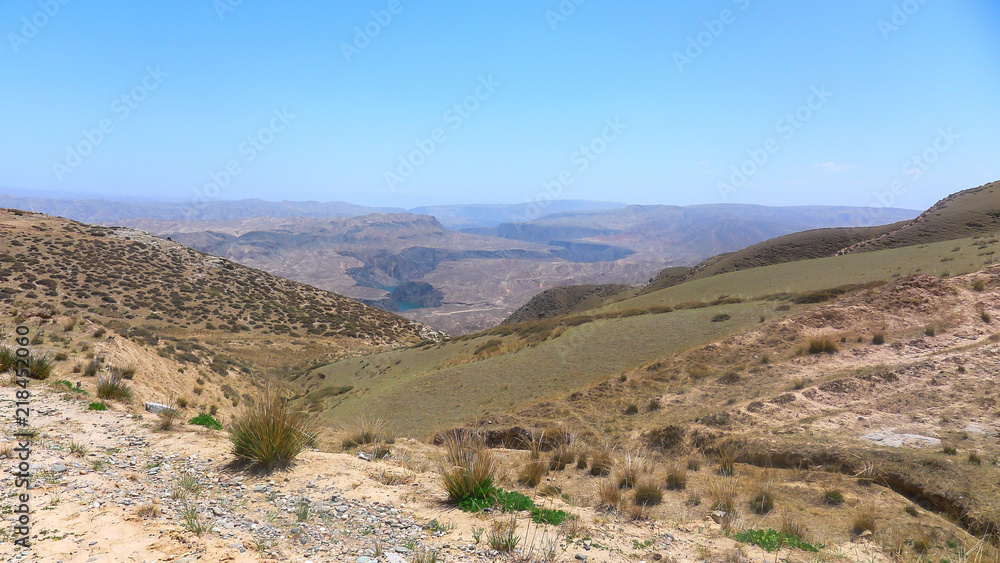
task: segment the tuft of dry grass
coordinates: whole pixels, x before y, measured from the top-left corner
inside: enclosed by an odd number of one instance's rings
[[[588,458],[586,452],[581,451],[577,455],[576,461],[576,465],[577,469],[585,470],[588,466]]]
[[[719,452],[718,459],[719,467],[718,471],[721,476],[734,476],[736,471],[735,466],[735,454],[729,449]]]
[[[168,408],[158,413],[158,421],[156,427],[162,431],[168,431],[172,429],[176,421],[179,416],[179,412],[173,408]]]
[[[360,446],[378,443],[390,444],[394,444],[395,440],[395,436],[385,419],[372,415],[363,415],[342,441],[342,446],[345,450]]]
[[[838,351],[838,347],[837,344],[832,337],[828,336],[823,336],[809,339],[808,350],[809,354],[819,354],[821,353],[832,354]]]
[[[720,510],[729,514],[735,513],[737,504],[739,485],[738,481],[735,477],[727,476],[711,479],[708,484],[707,489],[707,493],[711,501],[711,506],[713,510]]]
[[[601,481],[597,487],[597,504],[596,509],[608,512],[618,511],[622,501],[621,490],[616,484],[610,481]]]
[[[684,490],[687,485],[687,470],[679,465],[673,465],[668,470],[665,482],[667,490]]]
[[[773,510],[775,501],[774,482],[772,476],[767,476],[755,484],[753,488],[750,500],[750,507],[756,513],[762,515],[768,514]]]
[[[161,510],[158,504],[158,500],[154,500],[154,501],[146,503],[137,508],[136,515],[144,519],[149,518],[155,518],[160,516]]]
[[[876,531],[879,514],[874,500],[870,499],[860,503],[852,509],[850,522],[851,526],[850,530],[853,535],[858,536],[866,532],[874,532]]]
[[[306,413],[294,410],[276,389],[270,387],[251,398],[235,418],[228,430],[233,452],[238,459],[249,463],[259,469],[267,471],[287,467],[304,448],[316,439],[308,424]]]
[[[613,474],[613,480],[618,483],[619,487],[623,489],[631,489],[637,484],[639,477],[646,469],[648,465],[645,458],[640,454],[636,452],[627,452],[620,463],[614,467]]]
[[[110,373],[111,374],[99,377],[97,383],[97,394],[98,398],[106,400],[115,400],[123,402],[130,402],[133,397],[133,392],[131,388],[122,378],[120,374]]]
[[[610,474],[614,466],[614,458],[612,452],[607,448],[595,450],[591,456],[590,467],[589,471],[592,476],[606,476]]]
[[[530,457],[522,467],[518,477],[519,482],[529,487],[536,487],[541,481],[548,471],[550,465],[540,459],[530,459]]]
[[[469,432],[460,432],[448,436],[443,443],[445,454],[444,460],[438,466],[438,471],[450,501],[456,503],[466,499],[484,496],[492,487],[500,468],[499,460],[493,451],[486,447],[478,436]]]
[[[645,476],[636,483],[634,491],[634,503],[638,505],[647,506],[653,506],[661,503],[663,496],[663,487],[656,479],[650,476]]]

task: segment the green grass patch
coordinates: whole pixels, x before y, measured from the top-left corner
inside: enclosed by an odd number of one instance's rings
[[[531,498],[521,493],[509,491],[496,487],[490,487],[479,494],[465,499],[457,503],[458,508],[466,512],[479,512],[496,507],[505,512],[513,512],[530,511],[533,522],[541,524],[559,525],[571,516],[564,511],[548,509],[538,507]]]
[[[201,413],[188,421],[189,424],[202,426],[214,430],[222,430],[223,428],[222,424],[208,413]]]
[[[768,552],[772,552],[785,546],[798,549],[809,552],[817,552],[825,546],[822,544],[813,545],[806,542],[792,534],[785,534],[772,529],[763,530],[755,529],[749,529],[738,533],[733,536],[734,539],[741,542],[756,545]]]
[[[63,387],[68,391],[84,395],[90,395],[87,391],[81,388],[77,388],[70,382],[66,380],[58,380],[53,383],[53,385]]]
[[[99,411],[106,411],[107,407],[104,403],[98,402],[91,402],[88,406],[88,410]]]

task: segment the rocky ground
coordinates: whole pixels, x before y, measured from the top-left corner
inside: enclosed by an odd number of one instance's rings
[[[35,479],[31,489],[32,525],[30,549],[15,547],[9,525],[4,528],[0,554],[9,561],[69,562],[240,561],[277,560],[295,562],[497,561],[502,557],[487,545],[484,532],[499,515],[463,513],[444,503],[444,495],[433,468],[437,448],[409,440],[397,440],[391,460],[371,463],[349,453],[306,452],[292,470],[259,476],[234,468],[225,433],[183,424],[165,432],[154,427],[157,418],[133,406],[114,405],[105,412],[87,410],[89,400],[34,383],[30,426],[37,431],[30,460]],[[578,516],[558,527],[534,525],[526,514],[518,514],[523,547],[532,547],[535,554],[521,561],[543,561],[542,552],[551,548],[555,561],[772,561],[774,556],[754,547],[735,550],[737,543],[725,536],[707,511],[634,522],[623,515],[600,513],[583,505],[575,507],[558,500],[552,502]],[[830,546],[825,554],[848,560],[878,561],[881,557],[863,538],[840,546]],[[9,521],[13,506],[13,459],[3,459],[4,514]],[[782,558],[792,561],[821,560],[814,554],[784,550]],[[3,404],[5,420],[12,420],[13,387],[7,386]],[[4,424],[9,436],[14,424]]]

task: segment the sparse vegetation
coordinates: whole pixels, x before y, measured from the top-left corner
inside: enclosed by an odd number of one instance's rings
[[[828,488],[823,490],[822,500],[823,504],[830,506],[839,506],[843,504],[845,499],[843,493],[838,489],[832,488]]]
[[[293,410],[284,398],[272,387],[255,395],[233,421],[228,430],[234,455],[239,459],[265,471],[287,467],[314,438],[308,425],[305,413]]]
[[[119,374],[110,373],[98,378],[97,387],[97,397],[106,400],[113,400],[123,402],[130,402],[133,397],[133,392],[129,384],[124,381]]]
[[[200,413],[200,414],[192,418],[188,422],[188,424],[200,426],[214,430],[223,430],[223,425],[210,414],[206,413]]]
[[[808,350],[809,354],[818,354],[822,353],[831,354],[835,353],[839,350],[837,344],[831,336],[823,336],[821,337],[811,338],[809,341]]]

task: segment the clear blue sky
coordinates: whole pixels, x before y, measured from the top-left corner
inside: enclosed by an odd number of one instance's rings
[[[185,0],[135,3],[35,0],[5,2],[0,21],[5,43],[0,48],[0,188],[70,197],[86,195],[187,200],[198,190],[214,198],[312,199],[407,207],[443,203],[524,202],[540,197],[546,184],[561,197],[644,203],[690,204],[728,201],[779,205],[816,204],[867,205],[895,184],[894,206],[922,208],[953,191],[1000,179],[1000,10],[996,0],[847,0],[839,2],[769,2],[721,0],[690,2],[569,0],[437,2],[265,2],[258,0]],[[228,168],[236,172],[215,190],[209,184]],[[372,13],[395,11],[383,26]],[[616,118],[626,127],[618,132],[605,125]],[[780,121],[797,110],[806,120]],[[733,179],[734,166],[753,173]],[[401,157],[419,164],[400,170]],[[910,162],[925,153],[934,163]],[[581,145],[604,153],[585,156]],[[813,87],[833,94],[816,98]],[[374,37],[356,37],[366,26]]]

